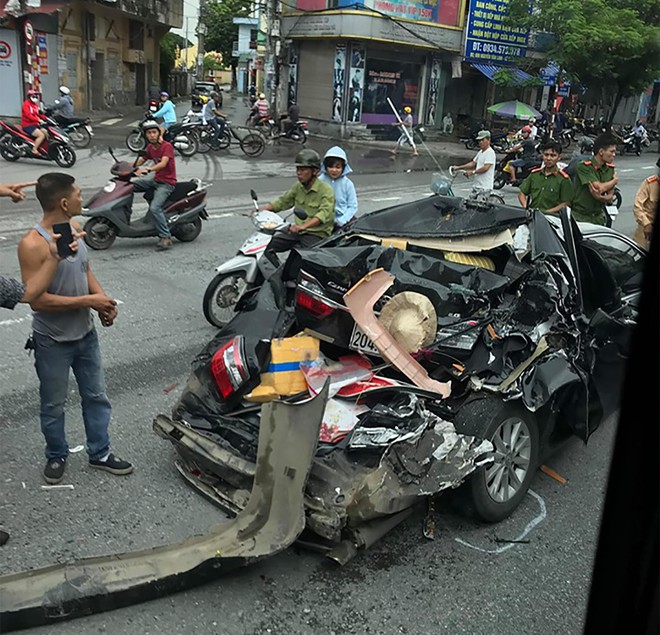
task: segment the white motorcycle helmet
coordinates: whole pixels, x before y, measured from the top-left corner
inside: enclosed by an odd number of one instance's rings
[[[70,94],[70,90],[68,87],[64,86],[60,86],[59,91],[62,95],[68,95]]]

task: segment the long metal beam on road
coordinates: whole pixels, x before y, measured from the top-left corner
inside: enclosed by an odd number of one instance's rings
[[[277,553],[292,545],[305,527],[303,495],[312,459],[317,443],[329,384],[316,397],[297,404],[270,402],[262,407],[256,470],[252,491],[247,506],[237,517],[202,536],[197,536],[175,544],[129,553],[86,559],[0,577],[0,631],[6,632],[50,624],[135,604],[201,584],[220,575]]]

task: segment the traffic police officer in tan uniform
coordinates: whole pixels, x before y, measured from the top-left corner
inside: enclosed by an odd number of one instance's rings
[[[543,148],[543,166],[532,170],[520,186],[518,197],[521,205],[526,208],[534,208],[542,210],[545,214],[556,214],[562,208],[570,205],[574,194],[572,184],[568,175],[557,167],[561,154],[561,146],[555,141],[550,141]]]
[[[656,213],[660,196],[660,174],[656,174],[644,180],[638,190],[635,197],[633,205],[633,211],[637,225],[637,228],[635,232],[634,239],[640,246],[648,250],[650,245]],[[660,158],[655,165],[660,169]]]

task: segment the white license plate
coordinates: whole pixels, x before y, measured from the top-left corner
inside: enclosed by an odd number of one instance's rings
[[[354,350],[376,356],[381,356],[381,354],[368,336],[355,324],[350,338],[349,347]]]

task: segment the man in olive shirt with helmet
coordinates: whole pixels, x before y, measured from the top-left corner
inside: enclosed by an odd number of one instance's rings
[[[555,141],[550,141],[543,148],[543,166],[532,170],[520,186],[519,201],[523,207],[540,209],[547,214],[557,213],[562,208],[570,205],[573,197],[573,186],[568,175],[557,167],[561,154],[561,145]]]
[[[331,187],[317,178],[320,171],[321,161],[319,154],[312,149],[303,149],[295,157],[296,174],[298,181],[290,190],[274,201],[265,206],[264,210],[279,212],[294,207],[303,208],[307,215],[305,220],[295,217],[295,222],[285,231],[279,231],[273,237],[264,253],[272,261],[275,253],[291,250],[299,244],[304,248],[309,248],[332,234],[335,219],[334,204],[334,195]]]

